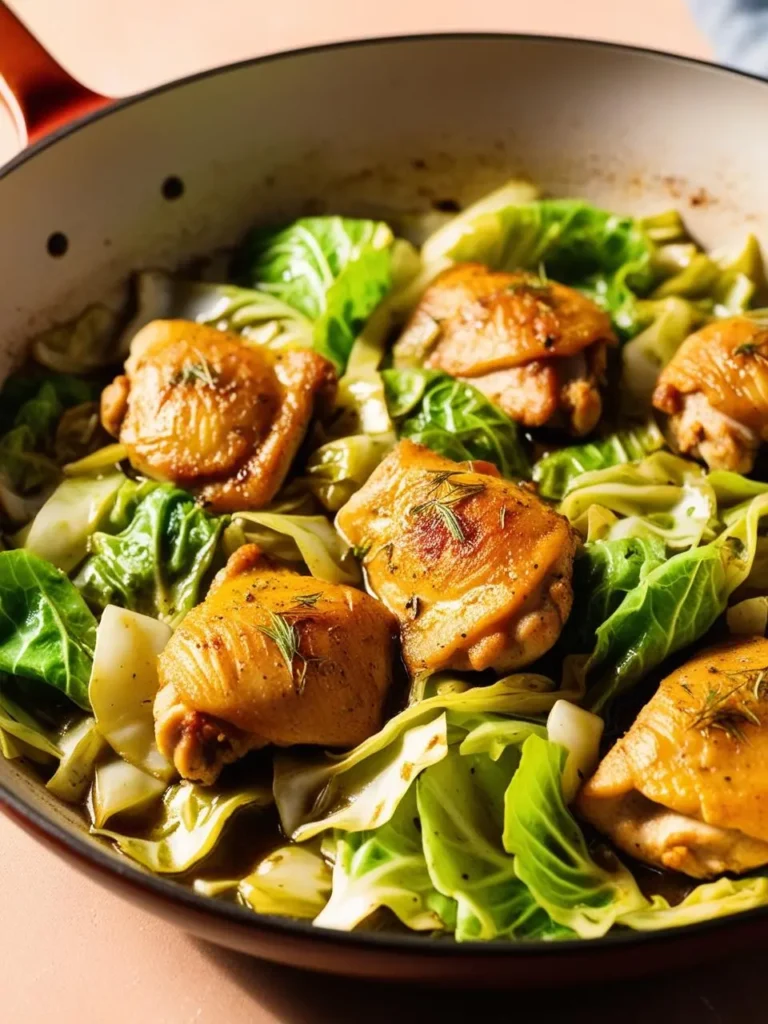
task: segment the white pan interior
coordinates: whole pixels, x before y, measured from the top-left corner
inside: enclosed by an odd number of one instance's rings
[[[470,199],[512,174],[528,175],[552,193],[581,195],[618,210],[658,209],[678,205],[706,244],[723,244],[749,227],[759,233],[767,224],[768,86],[719,69],[651,54],[574,41],[495,37],[435,38],[345,46],[274,58],[199,78],[131,102],[36,152],[0,180],[0,354],[17,351],[29,333],[76,312],[139,266],[171,266],[237,238],[251,223],[318,208],[356,212],[428,208],[432,199]],[[48,255],[47,241],[52,232],[64,232],[69,244],[65,256]],[[173,201],[162,197],[162,183],[171,175],[183,181],[184,193]]]

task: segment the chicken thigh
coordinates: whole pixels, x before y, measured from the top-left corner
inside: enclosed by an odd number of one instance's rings
[[[745,317],[735,317],[711,323],[688,338],[660,374],[653,396],[653,405],[670,416],[670,429],[681,452],[702,459],[713,469],[723,469],[746,473],[752,469],[760,443],[768,439],[768,329],[756,321]]]
[[[399,619],[404,660],[411,674],[442,669],[507,671],[534,661],[554,644],[570,611],[572,600],[572,565],[577,541],[568,521],[524,487],[500,478],[489,464],[458,464],[407,440],[402,440],[337,515],[337,527],[350,543],[365,551],[363,561],[368,587]]]
[[[396,621],[383,605],[359,590],[305,576],[272,564],[254,544],[237,550],[217,577],[205,601],[186,616],[158,659],[160,687],[154,707],[157,745],[184,778],[213,783],[223,766],[252,749],[268,745],[316,744],[331,747],[349,747],[358,744],[381,728],[383,703],[391,682]]]
[[[125,374],[117,377],[103,392],[101,406],[104,426],[127,447],[132,466],[149,477],[173,482],[195,493],[205,505],[219,512],[260,508],[270,501],[281,485],[307,429],[317,400],[332,401],[336,374],[330,362],[310,350],[274,352],[243,343],[239,336],[187,321],[154,321],[141,330],[133,340]]]
[[[768,863],[768,693],[763,683],[768,681],[768,638],[757,637],[729,642],[701,652],[665,679],[625,736],[614,745],[579,794],[577,805],[582,815],[627,852],[641,860],[702,879],[726,872],[741,873]]]
[[[598,422],[603,407],[599,387],[605,373],[606,346],[616,342],[609,319],[592,301],[569,287],[523,272],[495,272],[478,263],[459,264],[441,273],[428,288],[394,349],[396,366],[424,365],[443,371],[478,388],[513,419],[529,427],[564,426],[577,436],[590,432]]]

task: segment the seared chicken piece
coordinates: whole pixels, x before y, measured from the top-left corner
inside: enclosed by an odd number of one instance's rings
[[[219,512],[259,508],[268,503],[279,489],[307,429],[317,401],[332,402],[335,386],[335,372],[328,360],[311,351],[287,351],[276,354],[267,349],[245,345],[239,336],[187,321],[153,321],[136,335],[124,370],[103,392],[101,406],[103,426],[127,447],[132,466],[151,478],[173,482],[193,492],[209,507]]]
[[[158,659],[160,687],[154,706],[157,745],[184,778],[213,783],[223,766],[250,750],[267,745],[315,744],[330,747],[352,747],[381,728],[383,703],[392,679],[393,642],[397,629],[395,618],[377,601],[355,588],[328,583],[273,565],[254,544],[237,550],[216,578],[205,601],[186,616]]]
[[[337,515],[337,526],[349,542],[366,551],[363,561],[368,587],[399,618],[404,659],[411,674],[442,669],[507,671],[534,661],[554,644],[570,611],[572,600],[572,566],[577,540],[568,522],[526,488],[502,479],[489,464],[458,464],[404,439]]]
[[[616,343],[608,316],[590,300],[571,288],[522,272],[495,272],[480,264],[459,264],[441,273],[426,291],[394,349],[396,367],[420,364],[443,371],[478,388],[513,419],[529,427],[566,425],[576,436],[590,432],[598,422],[602,407],[599,385],[604,377],[607,345]]]
[[[670,429],[681,452],[703,459],[711,468],[747,473],[752,469],[757,450],[762,442],[768,440],[768,329],[747,317],[735,317],[711,323],[688,338],[660,374],[653,396],[653,405],[670,416]]]
[[[742,873],[768,862],[768,699],[763,680],[768,676],[768,639],[756,637],[734,641],[703,651],[665,679],[650,702],[642,710],[627,734],[614,745],[579,795],[578,807],[583,816],[615,842],[620,848],[639,859],[702,879],[726,872]]]

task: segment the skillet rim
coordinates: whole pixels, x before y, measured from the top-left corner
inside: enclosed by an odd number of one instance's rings
[[[170,877],[144,872],[126,857],[121,860],[107,853],[106,847],[83,834],[73,834],[0,781],[0,809],[39,841],[63,848],[77,859],[80,867],[96,867],[104,884],[114,875],[126,886],[222,923],[234,923],[249,931],[347,948],[424,956],[495,960],[516,954],[520,958],[558,958],[616,949],[677,944],[726,930],[746,929],[751,922],[768,920],[768,905],[679,927],[647,931],[610,932],[598,939],[496,941],[459,943],[447,937],[436,938],[416,933],[344,931],[315,927],[311,922],[261,914],[240,906],[203,896]],[[312,54],[393,44],[493,41],[548,42],[578,49],[599,48],[622,53],[636,53],[668,63],[705,69],[718,76],[742,78],[768,88],[768,80],[752,73],[698,58],[647,47],[574,36],[529,33],[452,31],[364,37],[278,51],[203,70],[113,101],[62,126],[25,148],[0,167],[0,181],[44,150],[98,120],[166,92],[228,72]]]

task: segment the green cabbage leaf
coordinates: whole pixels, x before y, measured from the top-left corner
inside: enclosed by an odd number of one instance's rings
[[[25,550],[0,551],[0,671],[45,683],[61,692],[81,708],[89,709],[88,689],[96,638],[96,620],[77,589],[62,571]]]
[[[580,478],[585,474],[640,460],[665,446],[664,439],[654,420],[649,420],[645,424],[620,430],[606,437],[580,445],[571,446],[557,450],[539,459],[533,467],[532,477],[538,484],[539,495],[548,499],[560,500],[572,489],[579,485]]]
[[[349,357],[355,338],[391,287],[393,234],[387,225],[379,221],[332,216],[303,218],[278,229],[258,229],[250,233],[236,254],[233,269],[238,283],[268,293],[297,310],[314,323],[315,348],[343,370]]]
[[[583,938],[592,938],[604,935],[622,915],[645,908],[647,903],[631,874],[616,860],[612,871],[597,864],[590,855],[582,832],[567,808],[563,798],[561,780],[567,757],[565,747],[531,735],[524,744],[520,764],[505,793],[504,848],[515,855],[514,865],[518,878],[527,886],[536,902],[554,921]]]
[[[628,592],[614,612],[596,629],[597,643],[586,666],[589,688],[587,698],[591,710],[599,713],[609,701],[629,688],[673,653],[699,640],[725,610],[730,596],[749,576],[756,553],[759,521],[768,509],[768,495],[754,498],[747,512],[713,542],[677,554],[645,575],[636,587]]]
[[[357,832],[334,832],[332,893],[330,900],[314,921],[314,925],[342,930],[351,930],[381,907],[386,907],[395,914],[402,923],[414,931],[437,931],[447,928],[452,930],[455,919],[455,904],[436,890],[428,872],[419,829],[415,790],[412,786],[388,822],[377,829]]]
[[[74,581],[91,606],[100,612],[110,603],[175,624],[199,599],[205,578],[216,552],[225,518],[208,516],[196,503],[191,495],[170,485],[139,486],[133,491],[127,489],[112,509],[112,521],[129,518],[127,525],[118,533],[95,532],[88,541],[90,553]]]
[[[387,403],[398,437],[405,437],[455,461],[483,460],[493,463],[506,478],[526,478],[530,476],[530,464],[515,423],[470,384],[455,379],[438,371],[407,368],[382,371]]]

